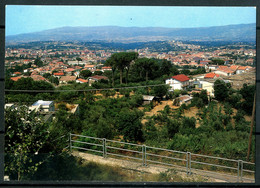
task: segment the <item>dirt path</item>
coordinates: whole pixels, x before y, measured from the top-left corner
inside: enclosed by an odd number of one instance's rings
[[[148,164],[150,165],[146,167],[142,166],[142,162],[133,162],[133,161],[117,159],[108,157],[104,158],[100,156],[90,154],[83,152],[73,151],[72,155],[79,157],[88,161],[92,161],[98,163],[107,165],[112,166],[118,166],[118,167],[127,169],[137,171],[155,174],[158,174],[162,172],[166,172],[170,169],[175,169],[177,174],[181,176],[183,179],[187,179],[191,181],[194,180],[204,179],[205,181],[205,176],[204,178],[199,174],[187,175],[185,171],[186,171],[186,168],[172,167],[168,167],[156,165]],[[226,182],[226,181],[219,179],[211,178],[207,177],[207,182]]]

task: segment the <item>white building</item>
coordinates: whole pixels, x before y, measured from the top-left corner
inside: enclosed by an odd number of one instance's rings
[[[170,85],[170,91],[172,91],[177,90],[175,89],[181,90],[185,88],[190,85],[189,79],[190,81],[189,77],[185,76],[187,75],[181,74],[179,75],[177,75],[170,78],[166,80],[166,84]]]
[[[39,100],[36,102],[30,107],[29,108],[30,111],[37,110],[35,111],[46,112],[51,112],[55,111],[54,102],[52,101],[47,101]]]

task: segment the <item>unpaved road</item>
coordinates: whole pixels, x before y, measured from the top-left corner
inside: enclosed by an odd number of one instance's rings
[[[105,158],[104,158],[100,156],[90,154],[83,152],[73,151],[72,155],[79,157],[88,161],[92,161],[98,163],[107,165],[112,166],[116,166],[127,169],[137,171],[155,174],[158,174],[162,172],[166,172],[170,169],[175,169],[178,175],[179,175],[184,178],[197,179],[203,179],[200,177],[207,177],[207,182],[235,182],[238,180],[235,178],[231,177],[227,177],[225,174],[216,176],[216,175],[214,176],[219,178],[213,178],[208,172],[204,172],[198,171],[194,169],[192,170],[193,174],[188,176],[185,171],[186,171],[186,168],[172,167],[165,167],[165,166],[149,164],[150,165],[146,167],[142,166],[142,162],[135,162],[127,160],[117,159],[109,157]]]

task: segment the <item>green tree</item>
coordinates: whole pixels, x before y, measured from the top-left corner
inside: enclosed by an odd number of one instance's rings
[[[138,53],[134,52],[120,52],[118,53],[112,54],[111,59],[113,63],[114,61],[117,68],[120,72],[120,84],[124,83],[123,82],[123,72],[126,68],[126,82],[127,84],[128,77],[128,73],[130,68],[131,62],[137,59],[138,55]]]
[[[107,59],[105,63],[106,66],[110,66],[112,70],[112,84],[113,88],[115,83],[114,82],[115,77],[114,79],[115,75],[116,65],[115,59],[114,59],[110,57],[110,58]]]
[[[224,65],[224,60],[218,59],[212,59],[210,63],[211,64],[220,65]]]
[[[152,91],[152,95],[153,94],[158,97],[163,98],[163,96],[167,95],[169,86],[167,85],[160,85],[162,86],[157,86],[153,87]]]
[[[34,60],[34,64],[38,67],[42,67],[43,65],[43,63],[39,57],[38,57]]]
[[[252,112],[254,100],[255,89],[255,85],[250,85],[244,84],[242,89],[239,91],[241,95],[242,95],[244,100],[241,104],[242,109],[248,114],[251,114]]]
[[[164,59],[160,62],[160,71],[161,75],[168,75],[169,76],[173,67],[172,63],[171,62]]]
[[[78,60],[78,65],[80,60],[81,61],[83,60],[79,57],[76,58],[77,62]]]
[[[139,73],[141,78],[142,77],[142,73],[145,73],[145,79],[147,82],[150,74],[151,77],[152,72],[155,71],[156,71],[156,67],[155,62],[153,59],[144,58],[140,58],[138,59],[137,59],[135,63],[137,68],[139,68]]]
[[[47,128],[40,117],[34,112],[29,113],[28,107],[21,107],[17,109],[5,109],[5,124],[6,128],[5,139],[5,151],[6,155],[5,162],[5,170],[8,175],[12,178],[19,180],[25,179],[27,175],[30,175],[36,172],[39,165],[44,162],[35,156],[40,153],[49,136],[47,130]]]
[[[130,112],[128,108],[123,108],[118,115],[118,119],[117,124],[118,122],[118,128],[119,132],[123,135],[125,141],[143,141],[143,135],[142,128],[141,117],[143,116],[143,112],[138,110],[131,111]]]
[[[228,95],[228,88],[225,83],[224,81],[218,79],[218,81],[217,79],[214,83],[214,92],[215,98],[219,101],[223,101],[227,99]]]
[[[82,70],[80,73],[80,77],[85,78],[85,79],[91,76],[92,74],[93,73],[89,70]]]
[[[208,99],[207,90],[202,90],[200,93],[199,97],[200,97],[205,105],[208,104]]]

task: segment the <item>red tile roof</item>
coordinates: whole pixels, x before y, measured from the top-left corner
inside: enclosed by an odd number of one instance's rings
[[[105,76],[95,75],[88,78],[98,80],[104,79],[106,80],[109,79]]]
[[[108,67],[110,66],[106,67],[102,67],[102,69],[112,69],[112,67]]]
[[[241,66],[237,69],[240,70],[246,70],[248,68],[245,66]]]
[[[173,76],[172,78],[181,82],[189,81],[189,77],[185,76],[187,75],[181,74],[179,75]]]
[[[63,76],[65,74],[61,72],[62,73],[54,73],[55,76]]]
[[[79,78],[78,80],[77,78],[78,81],[86,83],[87,82],[89,81],[84,79]]]
[[[20,72],[14,72],[14,74],[18,74],[17,75],[22,73]]]
[[[39,75],[31,75],[30,77],[35,81],[46,81],[46,80],[43,76]]]
[[[219,75],[214,73],[209,73],[205,75],[204,78],[210,78],[219,77]]]
[[[236,70],[240,67],[237,65],[233,65],[229,67],[233,70]]]
[[[14,81],[16,81],[22,78],[20,77],[11,77],[10,79]]]

